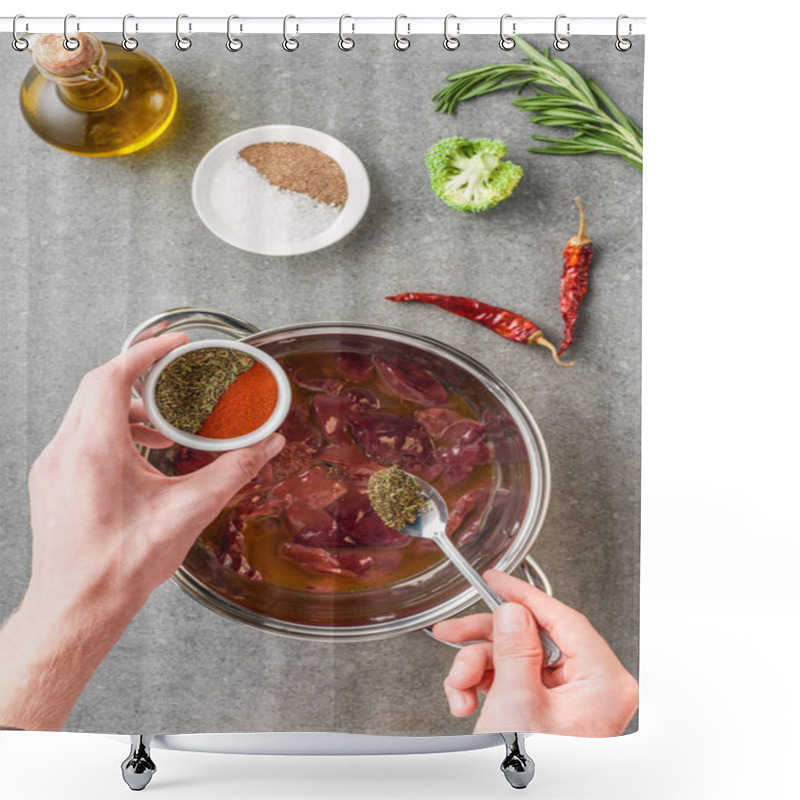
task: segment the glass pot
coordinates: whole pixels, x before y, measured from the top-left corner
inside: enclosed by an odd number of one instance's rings
[[[549,581],[528,553],[542,526],[547,509],[550,487],[549,463],[544,441],[532,416],[510,388],[474,359],[437,340],[391,328],[355,323],[307,323],[264,331],[238,318],[210,309],[183,308],[166,312],[143,323],[130,334],[124,346],[170,331],[192,332],[194,339],[224,334],[260,348],[276,359],[292,354],[346,349],[373,355],[409,359],[430,371],[471,405],[477,417],[488,422],[486,436],[493,453],[494,487],[480,532],[461,551],[479,572],[492,567],[509,573],[521,567],[526,578],[552,594]],[[477,594],[446,559],[405,580],[382,587],[326,594],[290,589],[261,581],[252,581],[223,567],[205,546],[195,543],[173,579],[194,599],[226,617],[278,634],[319,641],[363,641],[379,639],[425,628],[463,611],[476,601]],[[169,451],[143,451],[146,458],[161,470],[169,471]]]

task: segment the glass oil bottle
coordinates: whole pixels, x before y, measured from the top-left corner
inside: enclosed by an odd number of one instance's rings
[[[150,56],[137,50],[128,50],[114,43],[102,42],[93,34],[79,33],[73,36],[81,44],[74,50],[65,49],[62,35],[49,34],[39,36],[32,49],[34,65],[23,80],[20,99],[24,118],[33,131],[51,145],[74,154],[97,157],[126,155],[145,147],[160,137],[172,122],[177,106],[177,92],[171,75],[161,64]]]

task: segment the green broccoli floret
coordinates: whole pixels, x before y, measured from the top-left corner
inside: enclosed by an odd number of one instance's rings
[[[435,194],[453,209],[466,212],[480,212],[490,208],[511,195],[523,174],[522,168],[514,163],[500,160],[506,155],[506,144],[500,140],[480,139],[467,139],[463,137],[449,137],[435,144],[426,155],[426,164],[430,173],[431,186]]]

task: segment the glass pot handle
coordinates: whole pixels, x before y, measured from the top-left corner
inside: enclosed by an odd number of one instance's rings
[[[532,556],[528,554],[520,565],[516,571],[520,571],[527,582],[547,593],[548,595],[553,596],[553,590],[551,582],[544,571]],[[440,642],[456,649],[460,649],[466,645],[461,643]],[[425,633],[434,638],[431,627],[427,627],[423,629]]]
[[[213,309],[184,307],[167,311],[150,318],[135,328],[126,339],[122,347],[123,352],[138,342],[169,332],[197,330],[199,329],[221,333],[232,338],[240,339],[259,332],[259,328],[238,317]],[[141,378],[134,383],[134,394],[140,397],[143,383]]]

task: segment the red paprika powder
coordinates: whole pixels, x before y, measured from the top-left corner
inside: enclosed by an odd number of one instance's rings
[[[274,376],[263,364],[256,362],[252,367],[239,375],[223,394],[199,430],[198,435],[210,438],[221,439],[233,438],[245,435],[255,430],[265,423],[276,408],[278,396],[278,387]]]

